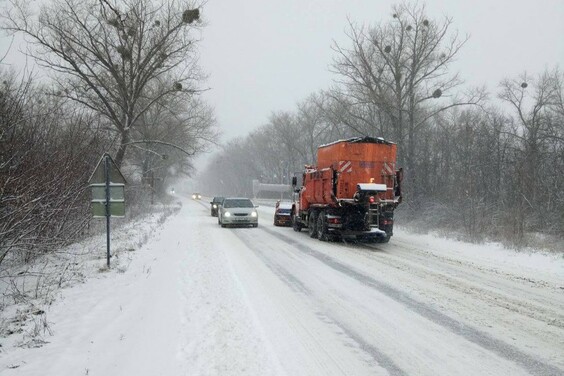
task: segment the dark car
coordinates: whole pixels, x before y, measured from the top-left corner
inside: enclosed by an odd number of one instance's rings
[[[291,219],[291,215],[292,203],[286,202],[277,202],[274,215],[274,226],[291,226],[292,224]]]
[[[224,199],[224,197],[215,196],[217,197],[212,198],[214,199],[210,202],[211,206],[211,216],[213,217],[217,217],[218,215],[218,209]]]

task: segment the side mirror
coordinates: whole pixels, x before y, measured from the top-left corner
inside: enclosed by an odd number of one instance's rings
[[[296,186],[297,184],[297,177],[295,176],[293,177],[292,178],[292,186]]]

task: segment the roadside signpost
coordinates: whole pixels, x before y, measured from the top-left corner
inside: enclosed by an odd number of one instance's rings
[[[97,165],[89,180],[89,185],[92,191],[92,213],[94,218],[106,218],[107,244],[107,266],[110,267],[110,217],[125,217],[125,187],[126,181],[113,160],[109,154],[104,153]]]

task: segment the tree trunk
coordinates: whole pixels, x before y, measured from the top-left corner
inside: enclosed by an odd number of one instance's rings
[[[119,145],[118,151],[114,160],[118,168],[121,168],[122,163],[124,158],[127,145],[129,141],[129,130],[125,130],[121,132],[121,136],[120,147]]]

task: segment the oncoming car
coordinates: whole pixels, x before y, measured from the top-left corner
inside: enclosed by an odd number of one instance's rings
[[[258,213],[255,206],[249,198],[225,198],[222,203],[218,208],[218,223],[223,227],[234,225],[249,225],[253,227],[258,227]]]
[[[277,202],[275,209],[274,218],[274,226],[291,226],[292,224],[291,219],[291,215],[292,203],[288,202]]]
[[[193,193],[192,195],[192,199],[198,200],[202,198],[200,197],[202,197],[200,193]]]
[[[218,216],[218,210],[224,198],[225,197],[221,197],[217,196],[213,198],[214,199],[210,202],[211,206],[211,216],[214,217]]]

